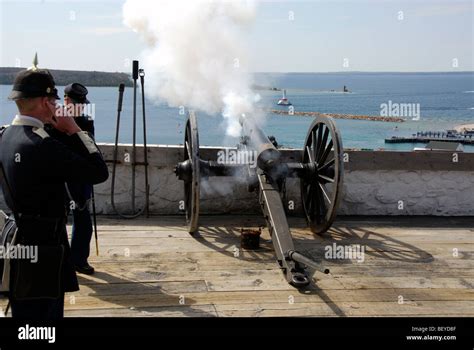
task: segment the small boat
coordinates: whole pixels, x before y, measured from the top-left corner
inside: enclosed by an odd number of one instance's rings
[[[283,97],[279,100],[277,104],[278,104],[278,105],[289,106],[293,104],[287,99],[286,94],[286,90],[283,90]]]

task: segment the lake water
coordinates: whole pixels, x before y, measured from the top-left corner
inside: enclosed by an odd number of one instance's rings
[[[420,103],[421,120],[413,121],[410,117],[406,123],[393,123],[352,120],[335,120],[342,133],[344,147],[349,148],[408,150],[424,145],[402,144],[385,144],[384,139],[393,136],[408,136],[419,131],[443,131],[459,124],[474,123],[474,73],[413,73],[407,74],[385,73],[331,73],[295,74],[256,74],[256,84],[286,88],[288,97],[293,104],[296,111],[310,111],[367,115],[381,115],[381,104],[390,102],[395,103]],[[179,114],[179,109],[169,107],[165,104],[147,99],[147,143],[160,144],[179,144],[183,142],[183,132],[186,116]],[[100,142],[114,142],[115,133],[118,87],[89,87],[89,100],[95,104],[96,139]],[[285,146],[298,148],[302,147],[309,126],[314,118],[268,114],[264,129],[268,135],[274,135],[279,143]],[[225,136],[223,120],[221,116],[210,116],[197,111],[200,141],[201,145],[234,145],[239,141]],[[127,88],[125,92],[121,126],[120,142],[127,143],[132,142],[132,88]],[[8,124],[16,113],[16,105],[7,98],[12,86],[0,85],[0,123]],[[265,109],[279,109],[276,103],[281,96],[281,91],[259,91],[262,97],[260,104]],[[141,104],[139,99],[138,108],[138,142],[142,141],[141,120]],[[345,84],[353,93],[345,94],[329,90],[341,90]],[[474,146],[465,146],[465,151],[474,152]],[[63,87],[58,87],[61,96]]]

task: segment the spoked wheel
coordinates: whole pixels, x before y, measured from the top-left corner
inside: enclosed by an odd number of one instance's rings
[[[305,172],[301,179],[301,193],[304,213],[312,232],[319,234],[323,233],[329,229],[335,219],[341,195],[343,176],[343,152],[342,141],[338,130],[332,118],[328,117],[320,117],[315,120],[310,127],[304,145],[302,161],[304,165]]]
[[[184,163],[189,165],[190,167],[191,176],[184,181],[185,206],[186,220],[189,227],[189,232],[193,234],[198,231],[199,208],[200,190],[200,168],[199,143],[197,121],[194,112],[190,112],[188,120],[186,124],[184,146]]]

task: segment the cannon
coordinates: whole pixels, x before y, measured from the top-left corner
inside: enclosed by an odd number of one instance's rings
[[[343,149],[340,134],[332,118],[328,117],[319,117],[312,122],[307,134],[301,156],[301,162],[285,162],[281,153],[253,120],[245,115],[241,115],[242,136],[237,149],[242,152],[253,152],[256,156],[256,166],[251,167],[250,164],[224,164],[214,161],[200,159],[197,119],[195,113],[190,111],[185,130],[183,161],[177,164],[175,172],[178,178],[184,182],[185,214],[189,232],[194,235],[199,229],[200,180],[213,176],[232,176],[238,174],[246,177],[249,190],[257,192],[259,201],[271,238],[279,265],[285,275],[287,282],[297,288],[303,288],[311,282],[306,272],[307,266],[327,274],[329,270],[295,250],[294,244],[286,216],[285,208],[282,198],[286,178],[295,177],[300,179],[302,207],[307,223],[314,234],[322,234],[330,228],[335,218],[340,199],[343,179]]]

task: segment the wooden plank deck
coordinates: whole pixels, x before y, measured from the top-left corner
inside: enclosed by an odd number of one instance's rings
[[[188,316],[210,317],[221,316],[474,316],[474,218],[416,218],[404,217],[388,218],[340,219],[324,237],[312,236],[301,219],[291,218],[290,224],[297,249],[317,259],[324,258],[324,248],[334,243],[344,245],[358,244],[366,248],[364,261],[346,260],[332,260],[324,263],[331,269],[331,275],[313,274],[314,284],[301,292],[288,285],[277,265],[267,230],[262,235],[262,248],[258,251],[244,251],[240,249],[240,228],[265,226],[261,217],[223,216],[201,217],[200,237],[193,237],[188,234],[182,217],[162,217],[144,218],[128,221],[105,217],[99,217],[100,257],[95,257],[95,248],[92,244],[90,263],[98,270],[94,276],[78,275],[82,290],[67,295],[65,304],[66,316],[128,316],[133,317]]]

